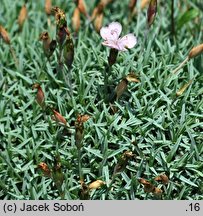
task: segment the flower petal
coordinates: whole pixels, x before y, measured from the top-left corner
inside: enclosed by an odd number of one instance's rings
[[[110,31],[115,31],[117,36],[116,40],[117,39],[118,39],[121,33],[122,29],[122,25],[118,22],[114,22],[110,23],[108,27],[109,27]]]
[[[119,49],[116,43],[112,40],[105,40],[107,41],[102,42],[103,45],[111,48],[118,49],[119,51]]]
[[[100,33],[101,37],[105,40],[108,40],[110,36],[110,32],[108,27],[103,27],[100,29]]]
[[[118,46],[122,49],[123,46],[123,51],[127,50],[125,48],[131,49],[132,48],[136,45],[137,41],[137,38],[133,35],[135,34],[128,34],[118,40]]]
[[[108,27],[103,27],[100,29],[100,33],[101,37],[105,40],[116,40],[114,41],[118,40],[120,34],[122,30],[122,27],[120,23],[116,22],[111,22],[113,23],[110,23]]]

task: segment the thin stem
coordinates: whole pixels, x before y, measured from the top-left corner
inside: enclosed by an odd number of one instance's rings
[[[178,71],[179,70],[187,63],[188,60],[189,62],[189,58],[187,55],[187,57],[177,68],[172,71],[172,74],[176,74]]]
[[[109,100],[108,99],[108,93],[109,83],[109,79],[108,78],[111,72],[112,68],[110,65],[108,65],[105,67],[104,74],[104,87],[105,101]]]
[[[106,193],[105,194],[105,200],[107,196],[108,196],[109,192],[111,189],[113,185],[113,183],[114,183],[116,178],[118,174],[113,174],[113,176],[108,188],[107,189]]]
[[[16,67],[18,67],[19,63],[15,53],[15,51],[10,44],[10,51],[12,55],[15,62]]]
[[[71,69],[67,70],[69,69],[66,70],[67,74],[67,78],[64,70],[63,73],[63,74],[66,85],[69,87],[70,94],[71,98],[73,96],[72,81],[71,73]]]
[[[84,178],[83,175],[82,166],[81,153],[81,149],[80,148],[76,148],[78,149],[78,168],[80,180],[81,182]]]
[[[175,28],[174,15],[174,0],[172,0],[171,5],[171,34],[174,35],[175,35]]]

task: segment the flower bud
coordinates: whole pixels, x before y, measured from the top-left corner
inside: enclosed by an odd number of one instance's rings
[[[54,40],[51,41],[50,37],[49,36],[48,32],[44,32],[40,34],[39,40],[43,41],[43,49],[44,53],[48,59],[51,55],[52,55],[56,47],[56,41]]]
[[[152,191],[154,195],[159,196],[157,197],[161,196],[163,192],[160,188],[156,187],[155,187],[153,191]]]
[[[81,200],[88,200],[89,198],[89,187],[85,184],[83,180],[80,180],[81,185],[81,189],[79,195]]]
[[[36,98],[37,103],[43,108],[45,107],[45,98],[44,93],[41,87],[38,83],[37,83],[33,85],[33,89],[37,89],[37,93]]]
[[[64,174],[63,174],[60,160],[60,156],[58,155],[56,155],[54,160],[54,164],[52,174],[53,180],[56,186],[59,191],[61,190],[61,187],[63,183],[64,179]]]
[[[4,27],[0,25],[0,35],[6,44],[10,45],[10,40],[8,32],[6,31]]]
[[[45,11],[47,15],[50,15],[52,10],[52,4],[51,0],[45,0]]]
[[[160,181],[161,183],[166,185],[167,183],[168,185],[169,180],[167,176],[164,174],[162,174],[156,177],[155,178],[154,180],[156,181]]]
[[[38,166],[39,169],[41,169],[44,175],[44,176],[51,177],[51,171],[46,163],[42,162],[40,162],[40,164]]]
[[[75,32],[79,32],[78,31],[80,27],[80,9],[79,11],[78,7],[76,7],[73,14],[72,19],[72,25]]]
[[[74,46],[73,41],[71,37],[69,32],[67,32],[66,35],[66,40],[65,42],[63,54],[64,62],[69,69],[73,66],[72,65],[74,58]]]
[[[114,1],[115,0],[100,0],[100,3],[103,4],[104,8],[105,7],[110,3]]]
[[[75,126],[75,144],[78,149],[80,149],[82,146],[82,142],[84,135],[84,128],[83,124],[78,124],[76,121]]]
[[[118,100],[127,88],[128,82],[126,78],[122,79],[122,80],[117,86],[115,92],[116,90],[116,100]]]
[[[136,5],[137,1],[138,0],[130,0],[129,5],[128,6],[130,11],[132,12],[134,9]]]
[[[133,157],[135,155],[130,151],[125,151],[122,155],[115,167],[114,170],[113,176],[114,175],[123,171],[126,167],[129,159]]]
[[[91,20],[94,20],[96,17],[97,16],[102,13],[103,13],[104,6],[101,2],[94,8],[91,18]]]
[[[154,22],[157,11],[157,0],[151,0],[148,8],[147,15],[147,22],[149,28],[153,23]]]
[[[103,13],[99,13],[101,14],[98,14],[94,20],[94,26],[97,32],[99,33],[101,28],[102,28],[104,14]]]
[[[77,120],[76,121],[80,124],[86,122],[88,119],[89,121],[90,116],[88,115],[78,115]]]
[[[203,44],[201,44],[197,46],[192,48],[190,52],[189,53],[188,58],[189,56],[189,59],[193,58],[201,54],[202,52],[203,54]]]
[[[19,28],[22,29],[24,23],[27,17],[27,9],[25,5],[23,5],[21,9],[19,14],[18,19]]]
[[[87,18],[88,16],[88,15],[85,2],[84,0],[77,0],[77,6],[80,12],[83,13]]]
[[[147,180],[143,179],[145,178],[141,178],[138,180],[143,186],[144,184],[144,191],[147,193],[153,192],[155,188],[155,187],[152,183]]]
[[[54,120],[58,122],[64,124],[62,125],[67,125],[67,122],[63,116],[58,112],[54,110],[52,110],[54,115]]]
[[[52,11],[55,13],[55,17],[57,28],[58,29],[64,27],[68,26],[67,25],[66,17],[65,12],[61,9],[59,7],[55,6],[56,7],[52,7]]]

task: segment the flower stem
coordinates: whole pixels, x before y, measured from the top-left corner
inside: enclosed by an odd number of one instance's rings
[[[107,189],[106,193],[105,194],[105,199],[106,199],[109,193],[109,192],[111,189],[113,185],[113,183],[114,183],[116,178],[118,174],[113,174],[113,176],[108,188]]]
[[[174,35],[175,35],[175,29],[174,16],[174,0],[171,0],[171,34]]]
[[[172,71],[172,74],[176,74],[178,71],[179,70],[186,64],[189,59],[189,57],[187,57],[177,68]]]
[[[15,66],[18,67],[19,63],[18,59],[17,59],[15,51],[11,45],[10,46],[10,51],[15,62]]]
[[[83,176],[82,166],[81,155],[81,148],[77,148],[78,150],[78,168],[80,181],[83,181],[84,177]]]

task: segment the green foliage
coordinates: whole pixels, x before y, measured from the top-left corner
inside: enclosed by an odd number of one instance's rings
[[[5,27],[11,37],[11,46],[15,52],[18,63],[14,59],[9,46],[0,39],[0,198],[5,199],[81,199],[81,174],[86,185],[98,179],[106,182],[105,186],[90,191],[90,199],[142,199],[203,199],[203,132],[203,101],[202,97],[203,91],[203,57],[199,56],[188,62],[177,74],[170,76],[172,71],[183,61],[192,47],[203,42],[202,29],[202,13],[192,0],[180,5],[181,1],[176,1],[175,13],[175,25],[179,30],[175,38],[170,37],[170,4],[163,1],[158,1],[158,9],[155,20],[150,28],[146,41],[144,40],[146,28],[146,9],[140,10],[133,16],[131,21],[128,20],[128,1],[116,1],[105,8],[104,13],[104,26],[113,21],[119,21],[123,26],[123,32],[134,32],[139,40],[136,47],[126,52],[120,52],[116,62],[108,75],[110,94],[114,90],[119,82],[130,73],[134,72],[140,83],[129,83],[127,91],[116,101],[111,105],[104,100],[104,72],[108,59],[109,49],[101,45],[102,40],[85,17],[81,15],[81,26],[78,35],[74,36],[71,25],[71,20],[75,5],[72,1],[52,1],[66,12],[67,24],[73,38],[75,54],[72,69],[65,68],[62,75],[57,73],[57,51],[48,61],[43,52],[42,43],[38,40],[41,32],[48,31],[51,38],[55,39],[55,23],[54,16],[48,17],[44,11],[44,0],[27,2],[28,17],[22,27],[22,31],[18,31],[17,17],[24,1],[3,0],[0,9],[0,24]],[[44,110],[35,102],[36,90],[32,90],[33,83],[39,83],[44,91],[46,104],[58,111],[68,121],[67,128],[54,121],[49,110]],[[80,153],[75,145],[75,122],[78,114],[87,114],[92,117],[84,124],[84,133]],[[52,179],[45,176],[38,168],[39,162],[44,162],[53,169],[56,155],[60,155],[59,177],[53,176],[59,182],[57,186]],[[152,182],[164,192],[158,197],[152,193],[146,194],[138,179],[144,178]],[[129,159],[124,170],[113,177],[114,169],[125,151],[131,151],[135,156]],[[154,177],[163,173],[169,177],[169,184],[165,185],[153,181]],[[192,83],[181,96],[177,97],[176,92],[187,82],[192,79]],[[95,5],[93,1],[86,1],[90,15]],[[187,6],[191,8],[178,19],[178,10],[187,11]],[[71,76],[72,94],[68,81]]]

